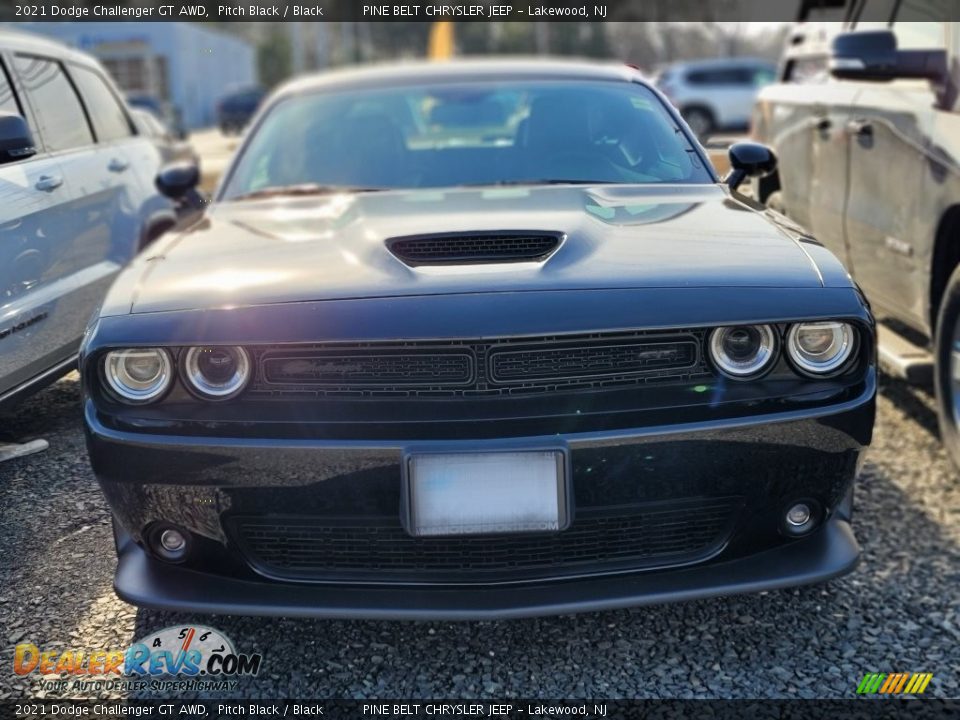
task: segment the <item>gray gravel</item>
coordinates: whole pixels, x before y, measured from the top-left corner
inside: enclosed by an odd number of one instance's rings
[[[71,376],[31,400],[0,427],[19,438],[44,437],[51,443],[47,452],[0,465],[0,697],[22,697],[32,693],[30,682],[11,673],[12,646],[21,640],[56,647],[121,648],[148,633],[174,624],[197,622],[219,628],[233,638],[241,652],[263,652],[265,665],[259,677],[242,682],[234,697],[460,697],[502,699],[512,697],[850,697],[865,672],[922,671],[935,673],[927,695],[960,697],[960,484],[938,443],[932,399],[927,392],[884,380],[875,443],[858,489],[855,529],[864,549],[863,562],[853,575],[823,586],[667,606],[553,618],[481,623],[338,622],[191,616],[136,610],[116,599],[111,588],[114,559],[107,509],[86,463],[76,377]]]

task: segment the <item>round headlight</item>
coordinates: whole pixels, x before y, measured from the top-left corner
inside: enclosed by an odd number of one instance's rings
[[[136,348],[109,351],[104,360],[104,376],[109,387],[121,401],[132,404],[148,403],[159,398],[169,387],[173,379],[172,364],[168,352],[159,348]]]
[[[843,366],[852,354],[855,344],[855,332],[852,326],[846,323],[833,321],[796,324],[791,327],[788,334],[788,355],[799,370],[815,374],[828,374]]]
[[[733,378],[744,379],[757,375],[767,368],[776,357],[776,334],[769,325],[752,325],[750,326],[734,326],[717,328],[711,334],[709,344],[710,353],[713,361],[721,372]]]
[[[210,399],[226,399],[234,396],[243,390],[251,376],[251,364],[248,353],[241,347],[209,346],[207,347],[191,347],[185,354],[183,365],[183,373],[188,387],[201,396]]]

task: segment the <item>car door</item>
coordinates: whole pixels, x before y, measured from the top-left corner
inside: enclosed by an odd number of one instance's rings
[[[97,220],[96,230],[108,249],[107,257],[121,266],[126,264],[137,251],[144,225],[144,203],[147,196],[156,196],[157,192],[151,188],[160,164],[159,153],[152,142],[136,133],[135,126],[117,93],[97,66],[70,63],[67,68],[84,104],[93,128],[96,144],[91,150],[75,160],[78,164],[77,177],[73,180],[76,192],[87,202],[91,213]]]
[[[931,219],[923,214],[924,203],[920,193],[931,157],[928,130],[934,118],[936,95],[929,82],[921,80],[897,80],[887,83],[863,83],[855,103],[854,112],[846,127],[850,150],[850,188],[846,220],[850,268],[872,302],[903,320],[920,327],[924,326],[927,301],[924,291],[927,268],[917,250],[930,242]],[[946,48],[945,23],[895,23],[893,27],[900,49],[923,49]]]
[[[29,122],[39,153],[31,158],[0,166],[0,396],[65,361],[75,354],[85,319],[71,305],[69,288],[77,283],[70,278],[77,270],[69,260],[77,215],[62,160],[62,149],[92,143],[92,136],[75,95],[57,65],[32,66],[23,78],[14,69],[19,60],[10,54],[3,54],[0,70],[0,109],[23,114]],[[49,122],[41,122],[29,98],[28,88],[44,86],[56,113]]]

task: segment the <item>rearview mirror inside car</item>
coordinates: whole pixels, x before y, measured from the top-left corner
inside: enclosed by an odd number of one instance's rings
[[[23,117],[17,114],[0,112],[0,164],[12,162],[31,157],[37,153],[32,134],[26,121]]]
[[[947,75],[947,53],[943,50],[898,50],[895,34],[889,30],[877,30],[843,33],[834,38],[829,65],[831,76],[840,79],[875,81],[889,81],[895,79],[926,79],[936,84],[942,84]]]
[[[182,200],[198,186],[200,179],[200,170],[196,163],[188,161],[182,161],[165,165],[158,173],[155,182],[157,189],[164,195],[175,200]]]
[[[730,146],[728,153],[731,169],[725,180],[730,189],[735,190],[746,178],[761,177],[773,172],[777,165],[777,159],[775,153],[765,145],[751,142],[739,142]]]

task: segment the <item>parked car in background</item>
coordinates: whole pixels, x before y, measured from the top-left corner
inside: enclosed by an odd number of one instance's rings
[[[754,112],[754,137],[774,146],[782,159],[778,172],[754,182],[755,197],[789,215],[843,260],[885,324],[880,333],[880,360],[890,372],[917,382],[934,377],[942,435],[950,454],[960,465],[960,354],[960,135],[960,23],[911,21],[910,5],[869,0],[859,6],[865,16],[852,15],[824,53],[806,53],[806,72],[786,75],[781,83],[762,90]]]
[[[294,80],[275,95],[239,149],[203,219],[164,239],[150,258],[142,256],[119,277],[85,340],[82,363],[88,454],[115,517],[118,595],[134,604],[193,612],[407,618],[490,618],[570,612],[746,592],[826,580],[852,570],[860,552],[849,523],[854,477],[872,432],[876,383],[874,323],[865,301],[838,260],[782,217],[734,192],[746,178],[774,169],[772,152],[754,143],[734,144],[725,185],[675,110],[629,66],[513,60],[429,63],[339,71]],[[183,166],[163,171],[157,183],[175,198],[193,188],[199,175]]]
[[[183,123],[180,111],[172,103],[163,101],[152,95],[140,93],[129,93],[125,96],[130,107],[144,110],[152,114],[179,139],[183,140],[188,137],[188,133]]]
[[[758,90],[776,79],[776,65],[763,60],[750,58],[732,58],[728,59],[707,59],[672,64],[661,71],[656,78],[656,85],[678,109],[694,133],[702,140],[717,132],[745,130],[748,126],[754,101]]]
[[[190,161],[199,164],[199,158],[191,145],[177,136],[159,119],[152,112],[137,108],[131,108],[131,117],[140,135],[153,141],[160,153],[164,165],[176,161]]]
[[[60,376],[74,366],[81,337],[90,317],[118,272],[139,250],[172,226],[176,219],[172,203],[154,189],[154,178],[161,165],[161,155],[151,140],[138,134],[119,92],[94,58],[40,37],[0,29],[0,408],[7,409],[27,393]]]
[[[223,134],[240,133],[246,126],[260,105],[266,94],[265,89],[258,87],[249,87],[232,91],[221,98],[217,104],[217,124]]]

